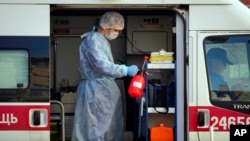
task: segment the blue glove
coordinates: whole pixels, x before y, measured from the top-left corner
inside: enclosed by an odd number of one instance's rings
[[[136,75],[138,71],[138,67],[136,65],[132,65],[128,67],[127,68],[127,74],[128,76],[132,76]]]

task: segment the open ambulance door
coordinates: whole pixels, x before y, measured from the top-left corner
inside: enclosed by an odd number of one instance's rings
[[[176,13],[176,60],[175,64],[176,68],[175,70],[176,78],[176,96],[175,117],[175,141],[187,141],[187,125],[186,120],[187,122],[187,115],[188,117],[186,110],[187,106],[186,77],[186,65],[187,67],[186,60],[186,30],[185,25],[186,27],[186,21],[187,11],[182,10],[178,10],[180,11]]]
[[[197,107],[192,110],[193,115],[191,119],[192,126],[190,127],[191,131],[197,131],[197,135],[198,140],[203,141],[208,140],[212,141],[221,140],[229,140],[230,125],[241,124],[249,124],[249,110],[243,105],[249,105],[250,95],[249,90],[250,78],[249,80],[250,72],[249,68],[250,45],[250,36],[249,32],[243,31],[225,31],[221,32],[217,31],[199,31],[195,34],[198,36],[197,48],[197,52],[193,50],[193,53],[197,54],[196,62],[197,66],[197,82],[195,82],[197,87]],[[218,88],[214,85],[219,81],[213,78],[213,74],[214,62],[211,61],[211,56],[207,55],[208,51],[213,48],[217,48],[224,49],[226,53],[226,56],[230,62],[228,64],[224,64],[223,69],[221,75],[227,84],[229,91],[224,89],[221,84]],[[240,88],[243,93],[239,96],[235,97],[237,91],[240,91],[234,87],[239,84],[243,86]],[[214,56],[217,58],[224,58],[223,54],[217,54]]]
[[[188,111],[189,117],[188,126],[189,140],[194,141],[213,141],[230,140],[230,125],[234,125],[249,124],[250,115],[249,106],[250,95],[249,91],[250,77],[249,65],[250,55],[250,29],[249,25],[250,21],[248,20],[250,16],[249,9],[241,3],[233,0],[231,4],[221,5],[190,5],[189,10],[189,19],[188,32],[189,38],[188,42],[189,46],[189,51],[188,94]],[[235,15],[234,18],[227,16],[228,15]],[[218,68],[216,72],[214,68]],[[240,87],[236,86],[240,83]],[[212,52],[210,55],[210,49]]]
[[[49,59],[50,13],[50,5],[36,5],[14,4],[0,4],[0,17],[1,21],[0,32],[0,139],[6,141],[12,141],[16,140],[21,141],[50,141],[50,95],[49,72]]]

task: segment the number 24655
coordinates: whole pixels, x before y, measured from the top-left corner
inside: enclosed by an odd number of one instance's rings
[[[212,116],[214,117],[211,117],[211,127],[213,127],[215,131],[216,130],[229,130],[229,128],[231,124],[234,125],[249,125],[250,123],[250,117],[245,117],[241,116],[237,117],[220,117],[220,118],[216,116]]]

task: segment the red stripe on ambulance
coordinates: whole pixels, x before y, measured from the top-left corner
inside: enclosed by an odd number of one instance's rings
[[[9,106],[11,105],[5,106],[0,105],[0,130],[45,130],[50,130],[49,122],[50,116],[50,105],[17,105]],[[42,123],[37,125],[38,124],[34,124],[35,117],[33,117],[33,113],[34,111],[38,111],[39,112],[38,114],[40,119]]]
[[[212,126],[213,128],[213,130],[216,131],[228,131],[230,130],[230,126],[231,124],[236,125],[249,125],[250,123],[250,115],[237,112],[221,108],[217,107],[207,106],[200,106],[198,107],[189,107],[189,113],[190,111],[189,118],[189,131],[209,131]],[[208,123],[207,127],[206,125],[201,127],[198,126],[198,111],[201,110],[207,110],[209,115]]]

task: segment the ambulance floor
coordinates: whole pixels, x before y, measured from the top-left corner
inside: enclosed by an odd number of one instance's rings
[[[61,128],[61,127],[58,121],[51,121],[50,124],[50,141],[62,141]],[[125,131],[123,135],[123,141],[133,141],[133,132],[131,131]],[[65,133],[65,141],[70,141],[71,139],[70,134],[72,133]],[[66,130],[66,132],[71,132],[71,130]]]
[[[51,126],[50,137],[50,141],[62,141],[61,130],[61,126],[58,125],[58,122],[51,122],[50,128]],[[67,137],[66,139],[65,137],[65,141],[71,141],[71,139]]]
[[[58,126],[58,122],[51,122],[51,128],[50,141],[62,141],[62,140],[61,136],[62,138],[60,131],[61,128],[62,127]],[[129,131],[125,131],[127,132],[124,132],[123,137],[123,141],[133,141],[133,132]],[[66,136],[65,141],[71,141],[71,138],[69,137],[67,137]]]
[[[133,141],[133,133],[131,132],[125,132],[123,136],[123,141]],[[51,137],[50,141],[62,141],[61,136],[60,138],[59,134],[55,133],[51,133]],[[66,138],[65,141],[71,141],[71,139],[70,138]]]
[[[51,133],[50,140],[51,141],[62,141],[61,135],[60,135],[57,133]],[[71,138],[67,138],[69,137],[65,138],[65,141],[71,141]]]

